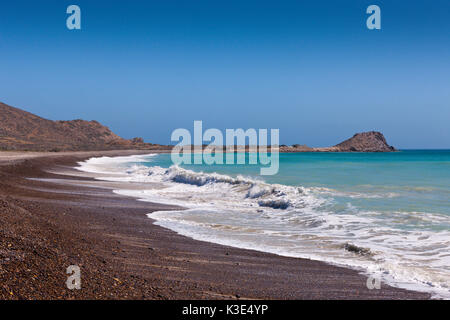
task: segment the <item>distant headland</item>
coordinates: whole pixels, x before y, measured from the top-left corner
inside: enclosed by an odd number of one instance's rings
[[[107,127],[96,121],[75,120],[67,121],[52,121],[0,102],[0,150],[9,151],[93,151],[134,149],[143,150],[169,150],[174,146],[147,143],[141,138],[125,139],[115,134]],[[394,152],[395,148],[387,144],[386,140],[382,133],[373,131],[354,134],[351,138],[331,147],[319,148],[312,148],[305,145],[295,144],[291,146],[279,145],[279,152]]]
[[[311,148],[305,145],[280,146],[280,152],[391,152],[398,151],[392,146],[388,145],[384,136],[382,133],[374,131],[370,131],[368,132],[356,133],[354,136],[336,145],[331,147],[317,148]]]

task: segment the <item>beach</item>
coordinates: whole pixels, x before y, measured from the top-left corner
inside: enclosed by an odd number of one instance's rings
[[[95,156],[117,156],[145,154],[149,151],[124,151],[47,153],[0,152],[0,235],[0,299],[429,299],[431,295],[392,287],[382,282],[381,289],[368,289],[366,276],[354,270],[307,259],[293,258],[194,240],[154,224],[147,214],[156,211],[180,209],[170,205],[138,201],[134,198],[122,196],[112,192],[116,185],[88,177],[73,169],[79,162]],[[67,278],[66,267],[77,264],[81,269],[81,290],[68,290],[65,284]]]

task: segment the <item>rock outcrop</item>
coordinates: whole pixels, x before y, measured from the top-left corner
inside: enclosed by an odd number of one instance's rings
[[[397,150],[395,148],[387,144],[386,140],[382,133],[374,131],[358,133],[353,136],[353,137],[338,144],[332,147],[318,148],[311,148],[305,145],[301,145],[295,144],[291,146],[286,146],[284,145],[280,146],[280,152],[349,152],[392,152]]]
[[[107,127],[96,121],[75,120],[67,121],[54,121],[45,119],[25,111],[0,103],[0,150],[43,151],[79,151],[102,150],[125,149],[153,149],[159,146],[144,142],[142,138],[135,138],[131,140],[124,139],[115,134]]]
[[[371,131],[369,132],[357,133],[351,138],[340,143],[333,147],[340,152],[392,152],[397,150],[392,146],[388,145],[384,136],[381,132]]]

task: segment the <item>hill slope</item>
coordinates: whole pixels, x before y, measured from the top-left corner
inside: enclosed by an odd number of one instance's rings
[[[354,151],[359,152],[389,152],[396,151],[395,148],[387,144],[386,140],[382,133],[374,131],[358,133],[351,138],[346,140],[340,143],[333,147],[342,152],[350,152]]]
[[[139,138],[128,140],[122,138],[113,133],[109,128],[102,125],[96,121],[73,120],[71,121],[54,121],[45,119],[25,111],[0,103],[0,150],[19,150],[42,151],[66,151],[128,149],[143,149],[152,148],[156,146],[151,144],[145,143]]]
[[[281,152],[392,152],[397,150],[395,148],[387,144],[386,140],[382,133],[374,131],[358,133],[352,137],[336,145],[331,147],[319,148],[311,148],[307,146],[303,145],[283,146],[279,147]]]

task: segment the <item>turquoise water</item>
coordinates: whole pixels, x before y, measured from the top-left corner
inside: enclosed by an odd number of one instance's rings
[[[280,153],[280,165],[278,174],[271,176],[259,176],[259,165],[183,165],[182,167],[190,170],[211,173],[215,172],[232,176],[242,175],[263,180],[268,183],[274,183],[292,186],[315,187],[331,188],[336,191],[342,191],[342,195],[332,194],[335,201],[333,210],[342,211],[348,210],[347,202],[361,209],[378,211],[388,213],[394,211],[434,213],[450,215],[450,150],[409,150],[392,153]],[[172,164],[169,154],[163,154],[146,164],[150,166],[159,166],[169,168]],[[445,223],[439,225],[431,224],[419,226],[437,230],[444,229],[450,230],[450,225]],[[398,227],[411,228],[415,226],[412,221]],[[361,193],[368,197],[360,197]]]
[[[173,166],[170,154],[161,154],[112,158],[93,158],[82,164],[81,170],[102,174],[99,179],[124,182],[123,187],[114,192],[146,201],[179,205],[187,209],[155,212],[148,215],[159,225],[194,239],[295,257],[314,259],[355,268],[399,287],[430,292],[436,297],[450,299],[450,150],[409,150],[392,153],[281,153],[278,174],[271,176],[259,176],[259,165],[191,165]],[[348,244],[363,248],[367,254],[362,255],[348,250]],[[143,184],[144,190],[128,187],[128,183]]]

